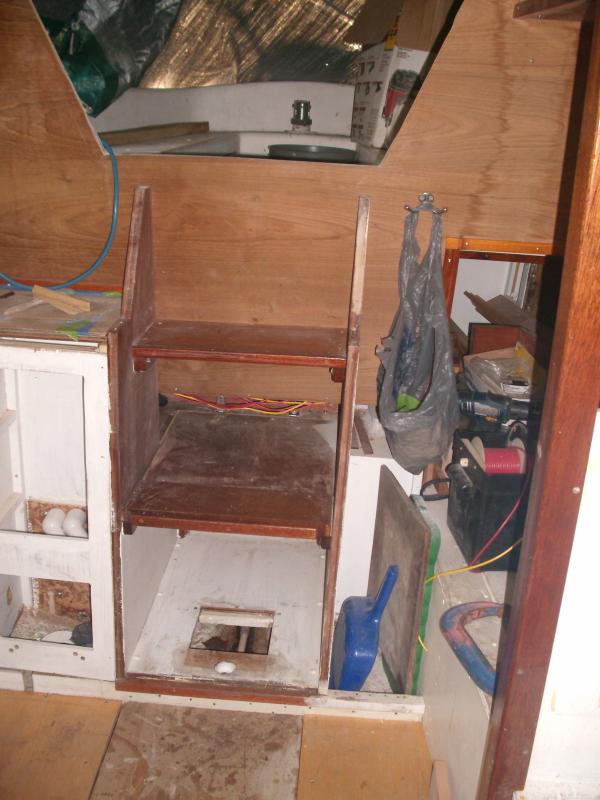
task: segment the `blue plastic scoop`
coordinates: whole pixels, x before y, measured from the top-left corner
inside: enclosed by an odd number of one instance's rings
[[[333,644],[329,688],[356,691],[361,689],[372,668],[376,658],[378,649],[380,621],[399,575],[399,568],[394,565],[389,567],[376,598],[368,597],[349,597],[343,602],[336,625]]]

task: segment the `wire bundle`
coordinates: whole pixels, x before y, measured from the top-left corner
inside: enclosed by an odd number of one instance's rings
[[[223,402],[215,402],[202,397],[180,393],[175,393],[176,397],[193,402],[208,408],[219,411],[249,411],[262,414],[273,415],[283,415],[295,413],[301,409],[308,410],[317,407],[323,407],[325,403],[317,401],[303,401],[274,400],[258,397],[235,397]]]

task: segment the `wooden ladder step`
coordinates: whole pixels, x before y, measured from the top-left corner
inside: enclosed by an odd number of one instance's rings
[[[327,367],[334,370],[344,370],[346,362],[347,330],[343,328],[256,325],[172,320],[156,320],[133,345],[132,351],[136,370],[143,370],[152,359],[161,358],[229,362]]]

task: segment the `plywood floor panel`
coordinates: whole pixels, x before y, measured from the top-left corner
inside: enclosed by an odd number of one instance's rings
[[[1,691],[0,696],[0,797],[4,800],[69,800],[87,800],[92,788],[119,712],[120,702],[107,700]]]
[[[138,643],[127,667],[129,671],[137,673],[216,680],[224,678],[213,670],[219,660],[235,660],[238,666],[231,679],[267,685],[315,688],[318,684],[319,659],[325,558],[322,550],[312,541],[267,538],[232,534],[192,533],[177,543]],[[239,663],[228,653],[215,653],[206,666],[189,664],[189,647],[200,609],[203,605],[215,607],[256,609],[276,612],[268,656],[247,656]],[[138,530],[133,536],[143,536],[143,530]]]
[[[171,800],[295,800],[296,794],[302,720],[300,716],[291,716],[219,711],[127,702],[122,712],[92,795],[92,800]]]
[[[304,718],[298,791],[297,800],[347,800],[351,799],[376,800],[427,800],[431,773],[431,763],[421,723],[392,720],[377,720],[309,715]]]

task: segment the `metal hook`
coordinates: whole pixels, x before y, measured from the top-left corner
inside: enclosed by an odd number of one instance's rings
[[[419,195],[418,198],[420,202],[416,208],[412,208],[407,204],[403,207],[412,213],[416,213],[420,211],[430,211],[434,214],[440,215],[446,213],[449,209],[446,207],[438,208],[434,208],[433,204],[434,198],[433,194],[426,192]]]

